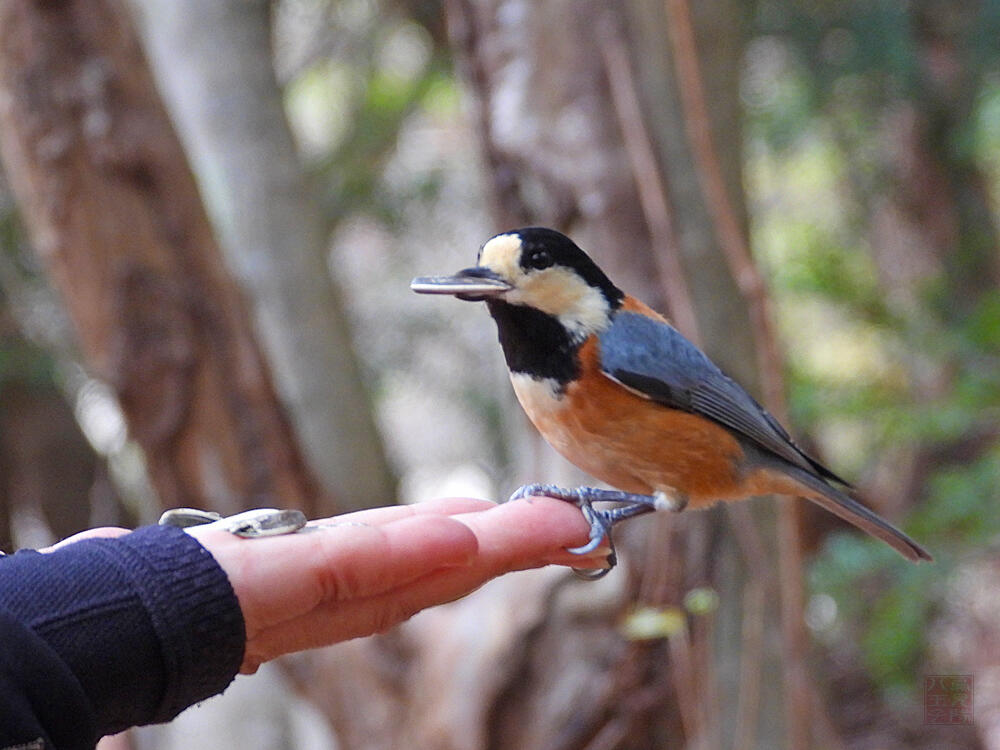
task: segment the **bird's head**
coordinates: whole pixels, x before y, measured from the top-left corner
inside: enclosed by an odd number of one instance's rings
[[[581,337],[604,328],[612,312],[621,305],[623,294],[588,256],[568,237],[552,229],[529,227],[500,234],[487,241],[480,250],[477,265],[450,276],[416,278],[410,288],[419,293],[449,294],[468,301],[487,301],[492,311],[497,304],[532,308],[556,319],[571,333]]]

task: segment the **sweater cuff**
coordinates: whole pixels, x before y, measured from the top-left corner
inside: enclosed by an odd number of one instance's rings
[[[98,538],[73,543],[47,554],[25,551],[4,559],[2,571],[21,583],[6,590],[3,605],[49,644],[75,674],[91,704],[99,734],[111,734],[133,725],[168,721],[189,706],[224,690],[235,676],[242,661],[245,644],[245,628],[239,604],[225,573],[202,544],[179,528],[152,525],[114,539]]]
[[[167,722],[191,705],[221,692],[233,681],[242,662],[246,638],[244,622],[237,598],[225,573],[206,549],[193,537],[180,529],[167,526],[149,526],[118,539],[124,544],[125,554],[146,571],[135,576],[136,586],[159,638],[165,673],[165,689],[159,707],[147,723]],[[142,583],[147,575],[157,578],[157,585],[146,586]]]

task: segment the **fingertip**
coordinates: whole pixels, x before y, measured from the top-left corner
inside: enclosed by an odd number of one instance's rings
[[[590,525],[583,516],[579,508],[571,503],[554,498],[542,496],[529,496],[499,506],[510,514],[513,520],[529,525],[534,529],[556,536],[560,540],[559,547],[575,547],[586,543],[589,539]]]
[[[455,517],[468,525],[479,539],[480,554],[485,564],[498,571],[531,568],[547,564],[550,559],[562,560],[564,555],[569,556],[565,549],[585,544],[589,534],[589,526],[577,508],[559,500],[531,497],[502,504],[484,512],[467,514]]]

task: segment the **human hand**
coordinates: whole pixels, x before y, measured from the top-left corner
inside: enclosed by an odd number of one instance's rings
[[[241,673],[253,673],[261,664],[280,655],[381,632],[428,607],[453,600],[471,592],[490,579],[507,572],[553,564],[584,568],[606,568],[606,545],[586,556],[572,555],[564,550],[587,541],[588,525],[575,506],[549,498],[530,498],[500,505],[481,500],[449,499],[410,505],[370,509],[310,523],[310,527],[294,534],[244,539],[210,525],[187,529],[213,556],[227,574],[239,600],[246,626],[247,641]]]

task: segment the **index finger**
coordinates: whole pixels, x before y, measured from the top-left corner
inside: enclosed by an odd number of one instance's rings
[[[310,521],[308,526],[317,526],[346,523],[354,523],[370,525],[379,525],[414,516],[427,515],[453,515],[481,511],[494,507],[497,503],[487,500],[468,498],[442,498],[423,502],[366,509]]]
[[[468,564],[475,554],[477,542],[473,532],[454,517],[435,513],[417,513],[381,523],[343,521],[290,534],[250,539],[240,538],[220,529],[195,529],[191,531],[209,551],[227,574],[243,610],[249,634],[310,611],[325,601],[340,602],[359,597],[368,597],[396,587],[441,568]]]

